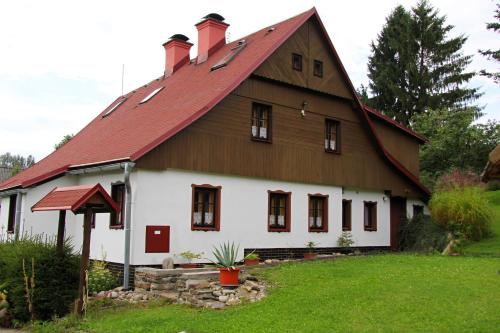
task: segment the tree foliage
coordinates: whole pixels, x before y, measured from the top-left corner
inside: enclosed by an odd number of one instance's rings
[[[26,157],[19,155],[14,155],[8,152],[0,155],[0,167],[4,167],[12,169],[12,176],[25,169],[35,164],[35,160],[33,156],[29,155]]]
[[[491,30],[495,32],[500,32],[500,3],[498,3],[496,8],[494,18],[498,21],[496,22],[487,23],[487,30]],[[489,49],[487,50],[479,50],[479,53],[491,60],[498,62],[500,62],[500,49],[494,50]],[[492,73],[485,70],[481,70],[480,75],[488,77],[493,79],[496,84],[500,83],[500,72],[496,72]]]
[[[464,71],[471,61],[471,55],[462,55],[462,48],[467,39],[466,36],[448,37],[454,26],[446,24],[446,16],[440,16],[439,11],[433,8],[426,0],[422,0],[408,12],[403,6],[397,6],[386,19],[386,23],[377,38],[376,43],[372,43],[368,66],[369,86],[373,96],[369,101],[370,105],[381,110],[388,115],[407,126],[411,126],[411,120],[414,114],[420,114],[429,109],[443,109],[447,108],[462,109],[470,105],[480,94],[477,88],[469,88],[465,86],[476,73]]]
[[[420,152],[420,161],[421,177],[425,184],[433,188],[434,181],[443,174],[452,169],[469,170],[479,174],[486,164],[489,152],[500,143],[500,123],[491,120],[483,124],[473,124],[476,111],[473,107],[465,110],[451,112],[447,109],[431,110],[425,114],[415,115],[412,120],[415,130],[427,137],[430,142],[422,146]]]
[[[60,142],[54,145],[55,150],[57,150],[63,146],[65,144],[71,140],[74,136],[74,134],[68,134],[63,137],[63,138]]]

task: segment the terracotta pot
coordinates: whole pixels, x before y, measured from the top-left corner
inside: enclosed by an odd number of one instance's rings
[[[223,286],[238,286],[239,282],[238,283],[240,269],[238,268],[233,268],[235,269],[229,268],[219,268],[220,274],[219,273],[220,285]]]
[[[251,266],[258,265],[259,263],[259,259],[246,259],[244,260],[245,266]]]
[[[185,264],[180,264],[180,267],[186,269],[195,268],[199,268],[203,266],[201,264],[191,263],[183,263]]]
[[[304,259],[309,260],[311,260],[316,259],[317,255],[316,253],[306,252],[308,253],[304,253]]]

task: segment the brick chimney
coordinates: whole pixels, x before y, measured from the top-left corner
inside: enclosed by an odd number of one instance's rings
[[[224,22],[224,17],[215,13],[211,13],[204,17],[200,22],[195,25],[198,31],[198,52],[197,63],[201,63],[207,60],[210,55],[225,44],[225,33],[229,24]]]
[[[165,49],[166,58],[165,69],[165,75],[169,76],[185,64],[188,63],[190,59],[189,54],[190,49],[193,44],[188,42],[189,38],[184,35],[180,34],[175,34],[165,43],[163,45]]]

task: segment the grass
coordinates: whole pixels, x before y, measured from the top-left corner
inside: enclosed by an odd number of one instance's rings
[[[66,319],[35,328],[39,332],[160,332],[164,333],[186,331],[190,333],[249,332],[269,333],[282,332],[306,333],[337,332],[494,332],[500,327],[500,262],[498,258],[484,257],[447,257],[400,254],[374,256],[349,257],[332,261],[284,264],[262,272],[267,280],[278,286],[261,302],[241,305],[221,311],[195,309],[177,305],[152,305],[146,308],[126,308],[92,311],[85,320]]]
[[[487,192],[487,197],[494,214],[494,220],[492,226],[492,235],[484,240],[466,245],[464,249],[464,254],[469,255],[489,255],[500,256],[500,191],[495,191],[493,192]]]

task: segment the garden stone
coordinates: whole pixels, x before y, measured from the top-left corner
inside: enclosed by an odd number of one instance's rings
[[[273,263],[272,259],[268,259],[263,262],[266,264],[272,264]]]
[[[162,262],[162,268],[165,269],[173,269],[174,267],[174,262],[172,258],[168,257],[169,258],[165,258]]]
[[[256,276],[250,275],[247,277],[247,281],[252,281],[257,282],[258,280],[258,278]]]
[[[219,290],[216,290],[211,293],[215,296],[221,296],[222,294],[223,293]]]
[[[230,306],[233,305],[239,304],[240,302],[239,298],[235,297],[232,297],[227,300],[226,304]]]
[[[245,286],[248,287],[250,287],[250,289],[247,288],[248,291],[253,290],[251,289],[256,290],[258,290],[256,291],[260,290],[260,287],[256,282],[248,280],[248,281],[245,282]]]
[[[137,302],[138,301],[142,300],[142,295],[140,294],[136,295],[134,295],[132,299],[132,300]]]
[[[189,279],[187,280],[186,281],[186,288],[189,289],[193,288],[198,289],[208,288],[210,286],[208,281],[206,280],[197,280]]]
[[[178,293],[172,292],[162,292],[164,293],[160,293],[159,296],[166,299],[174,302],[178,300]]]
[[[213,309],[223,309],[225,306],[225,304],[221,302],[215,301],[209,301],[211,302],[206,302],[206,307],[209,307]]]
[[[220,296],[218,298],[219,301],[224,303],[228,301],[229,297],[230,296],[224,295]]]
[[[172,290],[176,288],[176,284],[172,283],[165,283],[161,284],[157,283],[151,283],[151,285],[150,289],[153,290]]]

